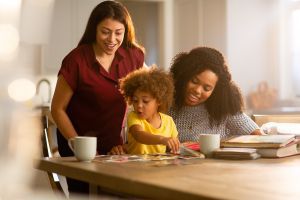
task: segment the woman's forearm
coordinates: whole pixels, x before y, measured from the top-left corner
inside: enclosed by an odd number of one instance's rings
[[[55,111],[51,111],[52,116],[55,122],[57,127],[65,138],[68,139],[74,137],[78,135],[75,129],[68,116],[64,110],[53,110]]]
[[[265,133],[262,133],[260,129],[258,129],[254,130],[251,134],[252,135],[263,135]]]
[[[77,133],[71,121],[66,112],[67,107],[71,98],[72,98],[73,94],[73,92],[71,88],[65,80],[63,76],[59,75],[57,83],[52,102],[51,107],[51,113],[54,120],[58,128],[65,138],[68,139],[77,136]]]

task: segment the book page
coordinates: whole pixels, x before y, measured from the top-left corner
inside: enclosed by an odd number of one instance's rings
[[[225,141],[225,143],[275,143],[279,144],[284,143],[291,140],[292,139],[296,137],[293,135],[242,135],[244,136],[239,136]]]
[[[299,136],[300,136],[300,123],[283,123],[270,122],[263,124],[261,127],[261,129],[264,133],[269,134],[293,134]]]

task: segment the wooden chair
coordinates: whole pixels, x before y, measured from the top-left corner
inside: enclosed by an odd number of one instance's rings
[[[52,141],[53,136],[52,132],[49,130],[49,116],[43,112],[42,113],[42,118],[41,116],[42,121],[43,131],[41,139],[42,139],[42,148],[43,156],[46,157],[50,157],[59,156],[56,145],[53,144],[53,139]],[[59,196],[62,197],[68,197],[68,191],[61,185],[66,183],[65,177],[59,175],[55,173],[49,173],[48,171],[48,176],[52,190]],[[54,123],[52,120],[50,123],[53,125]]]
[[[268,122],[291,123],[300,123],[300,114],[278,114],[274,115],[270,114],[253,114],[252,117],[253,120],[260,126]]]

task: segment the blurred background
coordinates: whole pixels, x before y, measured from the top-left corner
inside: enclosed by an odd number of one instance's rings
[[[254,113],[300,113],[300,0],[147,0],[121,0],[131,13],[136,30],[138,40],[146,49],[146,65],[156,64],[168,71],[173,57],[181,51],[188,51],[197,46],[206,46],[213,47],[221,51],[225,56],[234,81],[239,85],[246,103],[245,111],[250,115]],[[39,118],[41,113],[41,108],[49,109],[56,82],[56,77],[63,58],[68,52],[76,46],[83,33],[91,10],[101,1],[97,0],[0,0],[0,103],[1,107],[0,118],[0,156],[1,162],[6,164],[0,166],[0,176],[5,178],[0,180],[0,199],[3,194],[12,195],[14,188],[18,186],[31,189],[34,176],[24,175],[24,169],[32,169],[32,157],[40,155],[40,142],[41,126]]]

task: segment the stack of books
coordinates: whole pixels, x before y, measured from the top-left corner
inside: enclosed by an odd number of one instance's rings
[[[295,140],[284,146],[279,148],[263,148],[257,149],[257,151],[262,157],[269,158],[274,158],[279,157],[277,158],[284,157],[300,154],[300,141],[299,139],[295,139]]]
[[[273,158],[290,156],[300,154],[300,143],[299,139],[294,136],[296,135],[289,135],[247,135],[237,136],[221,142],[221,149],[216,150],[214,153],[215,157],[225,157],[229,158],[232,157],[235,159],[255,159],[259,157],[255,154],[259,154],[262,157],[269,158]]]
[[[213,156],[214,158],[225,159],[233,159],[237,160],[246,159],[256,159],[260,157],[260,154],[258,154],[256,149],[248,148],[221,148],[213,151]]]

